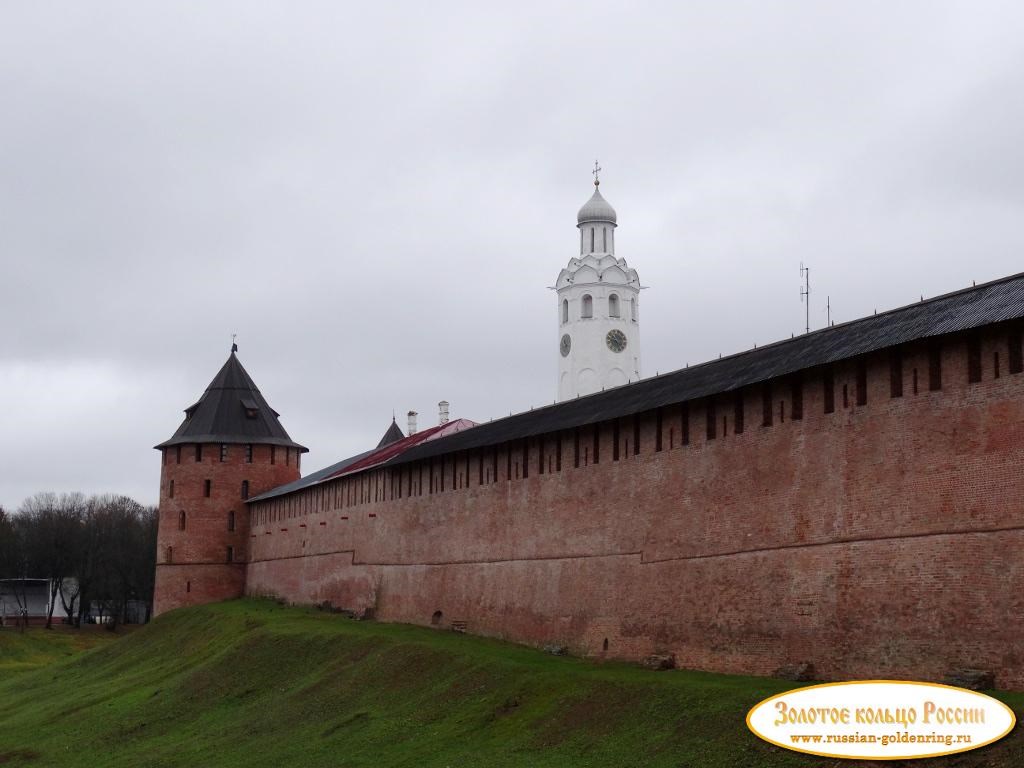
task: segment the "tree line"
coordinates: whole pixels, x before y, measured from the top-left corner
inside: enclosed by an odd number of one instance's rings
[[[90,610],[98,611],[114,626],[127,620],[131,600],[145,603],[145,619],[149,619],[152,609],[158,516],[156,507],[143,505],[126,496],[40,493],[26,499],[14,513],[0,508],[0,577],[14,587],[15,598],[22,609],[28,609],[24,580],[35,578],[50,579],[50,598],[46,626],[51,627],[57,600],[77,628]]]

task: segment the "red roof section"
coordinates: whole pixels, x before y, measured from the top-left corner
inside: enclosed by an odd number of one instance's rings
[[[475,422],[465,419],[456,419],[445,424],[427,428],[393,443],[389,444],[354,463],[333,474],[321,479],[320,482],[359,472],[384,463],[403,453],[414,446],[429,440],[455,433],[476,426]]]

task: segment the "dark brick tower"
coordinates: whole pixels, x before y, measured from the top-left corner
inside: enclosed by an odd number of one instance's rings
[[[245,571],[249,548],[250,529],[246,499],[300,478],[300,455],[308,450],[291,439],[278,420],[279,414],[269,406],[237,358],[234,346],[229,358],[197,402],[185,410],[186,418],[171,438],[155,447],[162,452],[158,545],[153,613],[159,614],[178,607],[211,602],[241,596],[245,588]]]

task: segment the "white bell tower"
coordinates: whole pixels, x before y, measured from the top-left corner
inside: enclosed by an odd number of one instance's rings
[[[558,377],[558,399],[562,401],[638,380],[641,374],[641,357],[639,331],[639,279],[636,271],[615,255],[616,212],[599,192],[599,166],[595,162],[594,194],[578,213],[579,253],[559,274],[555,287],[557,293],[559,370]]]

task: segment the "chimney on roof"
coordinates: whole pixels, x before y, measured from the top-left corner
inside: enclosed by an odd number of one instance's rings
[[[449,423],[449,402],[445,400],[439,401],[439,425],[443,425]]]
[[[414,435],[417,431],[417,412],[410,410],[408,414],[407,435],[410,436]]]

